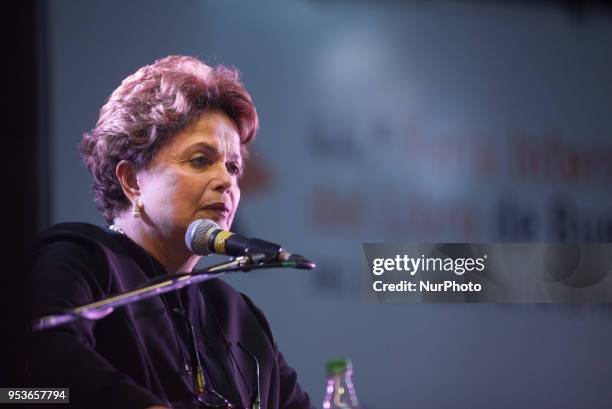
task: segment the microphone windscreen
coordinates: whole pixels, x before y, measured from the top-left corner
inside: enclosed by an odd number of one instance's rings
[[[214,252],[209,246],[209,239],[212,232],[221,228],[216,223],[208,219],[198,219],[190,224],[185,235],[185,242],[190,251],[195,254],[206,256]]]

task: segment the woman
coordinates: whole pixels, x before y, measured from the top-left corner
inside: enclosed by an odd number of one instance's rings
[[[225,230],[230,228],[240,200],[239,178],[243,173],[247,147],[258,129],[258,118],[250,96],[240,83],[237,72],[221,66],[213,68],[192,57],[170,56],[142,68],[124,80],[102,108],[96,128],[82,137],[81,152],[94,179],[93,196],[110,227],[104,228],[84,223],[65,223],[54,226],[42,234],[36,248],[35,267],[31,279],[32,318],[39,317],[71,309],[141,285],[161,274],[191,271],[200,257],[189,252],[183,239],[188,225],[196,219],[209,218]],[[121,307],[100,321],[83,321],[34,334],[28,368],[31,385],[69,387],[71,403],[79,407],[118,407],[133,408],[168,407],[224,407],[251,408],[260,401],[263,408],[311,408],[308,396],[298,385],[295,372],[286,364],[273,339],[265,317],[249,299],[218,279]]]

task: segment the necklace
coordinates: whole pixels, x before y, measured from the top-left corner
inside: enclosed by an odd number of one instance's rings
[[[227,336],[209,303],[203,291],[201,293],[204,303],[221,335],[225,349],[229,356],[231,364],[230,369],[235,380],[237,376],[233,375],[234,367],[237,368],[240,378],[245,386],[247,385],[246,378],[232,350],[230,342],[227,340]],[[178,308],[174,308],[170,307],[170,300],[166,294],[161,295],[160,299],[172,317],[172,313],[183,315],[192,326],[178,291],[175,295],[178,302]],[[185,357],[186,354],[183,350],[183,345],[179,339],[179,335],[176,326],[175,320],[171,318],[173,328],[176,341],[177,342],[186,373],[190,374],[192,369]],[[108,228],[110,230],[128,237],[122,229],[115,224],[111,224]],[[154,273],[157,269],[151,255],[146,251],[147,257]],[[197,345],[194,341],[194,348],[196,348],[196,358],[198,359]],[[234,396],[234,391],[229,392]]]
[[[125,235],[125,232],[118,226],[114,224],[111,224],[108,228],[113,231],[121,234]]]
[[[178,302],[178,307],[170,308],[168,294],[160,295],[160,299],[164,305],[171,319],[172,325],[174,330],[173,331],[186,373],[190,375],[191,371],[190,365],[185,357],[186,354],[183,350],[183,343],[180,341],[176,325],[172,316],[172,312],[177,313],[186,313],[182,300],[178,292],[175,295]],[[155,276],[158,272],[155,263],[149,253],[145,251],[148,261]],[[112,223],[108,228],[112,231],[123,235],[127,237],[124,231],[118,226]]]

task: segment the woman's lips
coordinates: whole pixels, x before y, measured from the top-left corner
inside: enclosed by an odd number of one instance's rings
[[[217,202],[206,205],[202,208],[203,210],[216,212],[217,213],[225,214],[229,214],[229,208],[225,203],[221,202]]]

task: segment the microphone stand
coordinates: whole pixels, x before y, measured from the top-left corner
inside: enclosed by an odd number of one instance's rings
[[[64,313],[42,317],[34,323],[33,330],[38,331],[69,323],[81,319],[97,320],[103,318],[113,312],[115,308],[171,291],[180,289],[186,286],[219,277],[229,272],[248,271],[255,269],[281,267],[290,267],[299,268],[293,263],[265,263],[266,256],[262,254],[252,254],[234,258],[222,263],[188,273],[171,274],[161,277],[162,281],[120,294],[109,297],[71,310]]]

